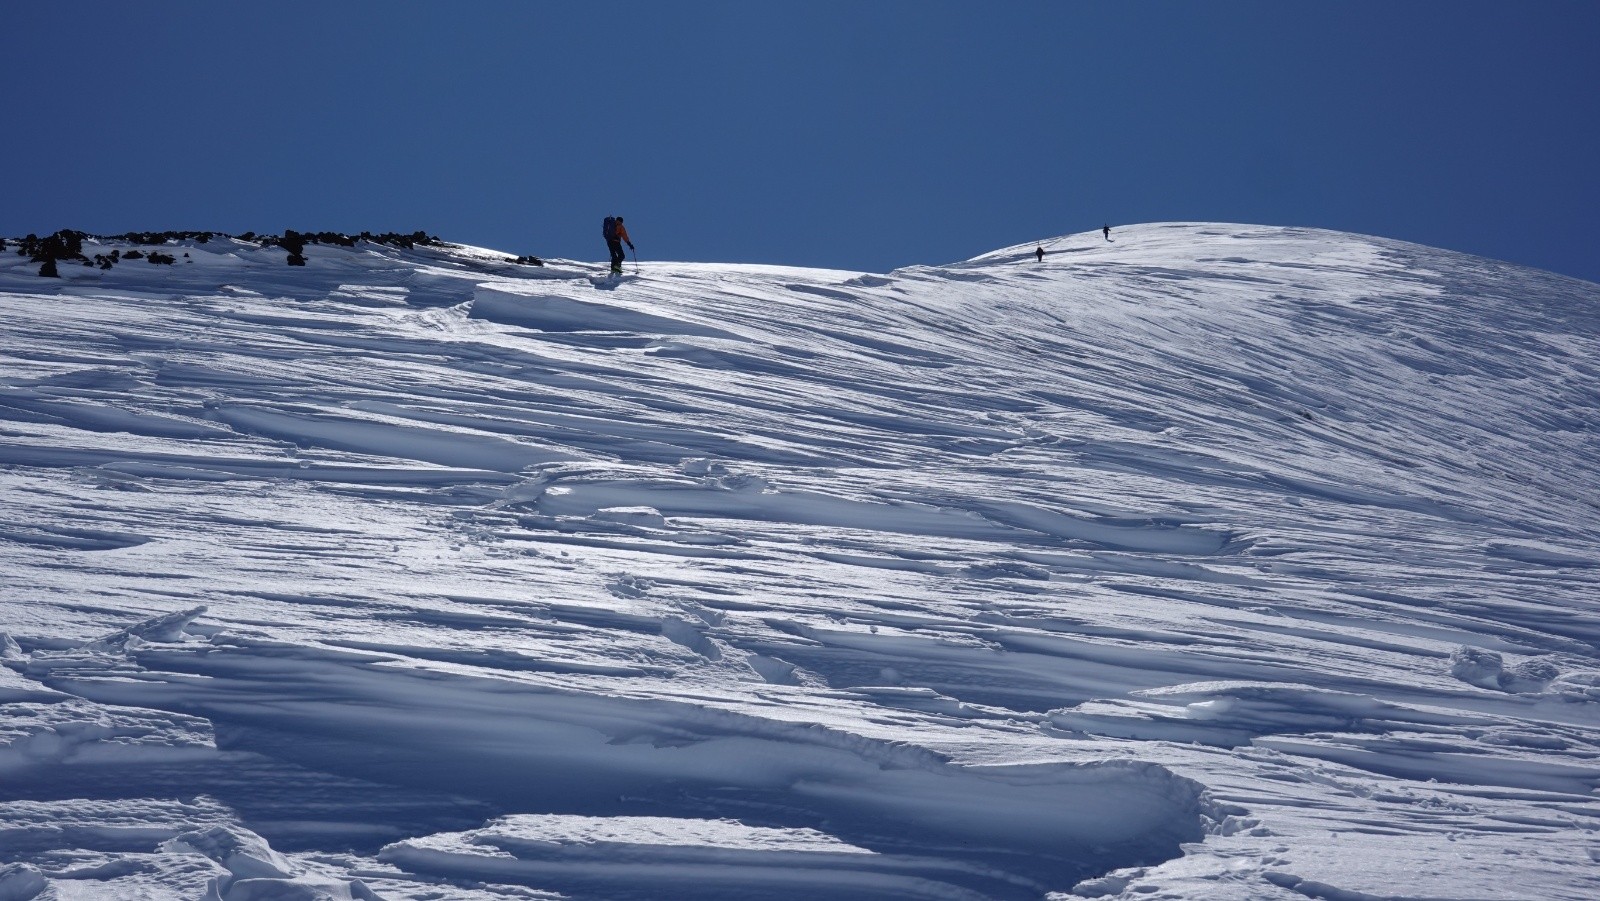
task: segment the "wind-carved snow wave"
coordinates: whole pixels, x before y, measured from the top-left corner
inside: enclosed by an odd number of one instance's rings
[[[880,531],[1009,544],[1074,543],[1125,550],[1158,551],[1176,555],[1217,554],[1232,539],[1228,533],[1190,526],[1082,517],[1029,504],[905,491],[856,499],[822,492],[779,488],[756,474],[724,474],[697,478],[678,475],[671,478],[578,465],[544,467],[538,475],[506,490],[504,507],[531,509],[555,517],[592,517],[603,511],[640,503],[664,517],[732,519]]]
[[[475,294],[470,309],[470,318],[550,332],[622,332],[650,335],[681,335],[735,339],[736,335],[722,329],[623,305],[613,298],[604,303],[590,302],[553,294],[523,294],[480,286]]]
[[[383,860],[424,873],[517,881],[597,891],[622,887],[661,898],[736,897],[755,883],[794,892],[824,889],[838,897],[1030,897],[1110,868],[1172,856],[1182,842],[1201,839],[1209,812],[1200,785],[1153,764],[1120,759],[1089,763],[962,765],[915,745],[880,741],[822,726],[790,723],[696,705],[575,692],[395,665],[395,658],[327,652],[217,632],[208,639],[185,638],[180,629],[204,611],[197,609],[151,619],[77,649],[31,654],[19,667],[42,685],[113,708],[164,710],[202,715],[216,728],[221,751],[262,753],[319,771],[359,771],[363,778],[477,798],[503,809],[562,816],[501,821],[465,844],[442,837],[402,842],[384,851]],[[666,849],[657,841],[615,839],[627,864],[583,841],[564,852],[554,833],[583,817],[625,833],[640,815],[680,823]],[[715,829],[784,839],[767,843],[699,841],[693,835],[731,813],[749,824]],[[223,860],[235,877],[289,879],[284,865],[241,868]],[[810,834],[838,846],[789,848],[793,837]],[[85,734],[73,755],[85,756],[103,737]],[[178,835],[165,847],[180,850],[200,840]],[[485,855],[470,849],[491,843],[502,851]],[[524,846],[505,834],[515,824]]]

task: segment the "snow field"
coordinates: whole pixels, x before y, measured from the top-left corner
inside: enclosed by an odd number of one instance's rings
[[[617,284],[594,285],[582,263],[516,268],[479,249],[314,248],[303,271],[241,241],[186,245],[187,264],[77,271],[47,284],[11,253],[0,261],[0,729],[0,897],[432,898],[1033,898],[1042,897],[1587,898],[1595,893],[1597,482],[1597,287],[1426,248],[1310,230],[1180,223],[1052,240],[1040,265],[1029,246],[883,276],[770,267],[658,263]]]

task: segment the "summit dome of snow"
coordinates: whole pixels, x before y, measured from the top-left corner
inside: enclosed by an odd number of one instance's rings
[[[171,266],[70,266],[48,280],[14,253],[0,254],[0,893],[0,899],[161,898],[497,901],[514,898],[1591,898],[1600,893],[1600,442],[1600,286],[1415,245],[1307,229],[1168,223],[1064,237],[959,262],[876,275],[768,266],[654,263],[611,281],[583,262],[520,267],[495,251],[458,247],[314,246],[291,268],[282,248],[225,238],[165,245]],[[86,255],[129,248],[88,240]]]

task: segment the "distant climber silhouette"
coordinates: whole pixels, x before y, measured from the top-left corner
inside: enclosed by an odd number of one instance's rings
[[[1038,262],[1042,262],[1045,255],[1045,251],[1041,245],[1036,248],[1036,258]]]

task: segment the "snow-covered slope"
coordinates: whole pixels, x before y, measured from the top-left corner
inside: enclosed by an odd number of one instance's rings
[[[1170,223],[1066,237],[953,264],[874,275],[757,266],[651,263],[617,284],[583,263],[516,266],[487,250],[310,247],[307,267],[285,267],[283,250],[226,239],[172,246],[173,266],[64,267],[56,282],[12,252],[0,259],[0,809],[0,899],[970,898],[1591,898],[1600,892],[1600,506],[1600,286],[1417,246],[1305,229]]]

